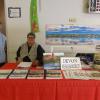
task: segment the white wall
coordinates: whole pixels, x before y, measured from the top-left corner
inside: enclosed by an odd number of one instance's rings
[[[36,41],[42,45],[47,52],[50,51],[50,46],[45,44],[45,25],[48,24],[68,24],[73,22],[69,22],[69,18],[71,18],[77,20],[73,23],[75,24],[84,25],[100,25],[100,14],[91,14],[85,13],[83,9],[85,4],[86,0],[38,0],[41,1],[41,5],[38,12],[39,18],[39,20],[40,32],[36,34]],[[30,27],[29,12],[30,0],[5,0],[5,4],[6,20],[6,29],[7,33],[8,53],[8,61],[11,62],[15,61],[15,57],[16,51],[20,45],[24,42],[25,42],[27,33],[30,32]],[[21,18],[15,18],[17,19],[12,18],[8,18],[8,7],[21,7],[22,14]],[[73,51],[74,49],[76,53],[78,51],[81,52],[94,52],[94,45],[90,45],[92,46],[68,46],[65,48],[67,48],[73,47]]]
[[[7,47],[8,51],[8,61],[12,62],[13,60],[14,62],[15,58],[16,51],[21,43],[22,43],[26,40],[26,36],[27,34],[30,30],[29,15],[29,8],[28,10],[29,6],[29,1],[27,0],[5,0],[5,4],[6,16],[6,30],[7,34],[6,32],[7,36],[7,45],[8,49]],[[23,17],[19,18],[8,18],[8,7],[21,7],[22,14],[21,16]]]

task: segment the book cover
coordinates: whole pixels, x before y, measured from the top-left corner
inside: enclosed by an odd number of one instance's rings
[[[79,79],[86,80],[91,79],[89,77],[90,75],[84,70],[78,70],[74,69],[76,70],[63,70],[64,77],[67,79]]]
[[[81,63],[83,69],[88,69],[91,68],[89,69],[93,68],[94,58],[94,53],[78,53],[77,52],[76,57],[80,57]]]
[[[68,79],[78,79],[87,80],[91,79],[100,80],[100,72],[99,71],[91,70],[64,70],[63,73],[65,78]]]
[[[63,77],[61,71],[62,70],[46,70],[46,79],[62,79]]]
[[[60,57],[63,57],[64,55],[64,53],[44,53],[43,55],[44,65],[44,69],[61,69],[60,64]]]
[[[28,74],[27,79],[44,79],[44,70],[30,70]]]
[[[95,70],[91,71],[87,71],[87,72],[90,76],[90,79],[100,80],[100,72],[98,71],[93,71]]]
[[[94,68],[96,69],[100,69],[100,53],[95,53],[94,58]]]
[[[0,70],[0,79],[4,79],[8,78],[8,77],[12,71],[11,69],[9,70],[8,70],[2,69],[4,70]]]
[[[25,79],[27,75],[28,71],[27,69],[16,69],[10,74],[9,78],[12,79]]]

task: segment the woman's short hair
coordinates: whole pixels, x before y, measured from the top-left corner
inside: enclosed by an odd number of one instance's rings
[[[31,32],[27,34],[27,37],[32,36],[35,38],[35,33]]]

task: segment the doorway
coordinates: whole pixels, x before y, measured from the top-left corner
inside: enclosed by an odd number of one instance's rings
[[[6,35],[6,31],[5,18],[5,10],[4,1],[6,0],[0,0],[0,22],[2,26],[1,32]]]

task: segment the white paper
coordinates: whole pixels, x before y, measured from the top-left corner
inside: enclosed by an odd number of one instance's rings
[[[32,63],[33,62],[20,62],[22,63],[18,64],[18,67],[31,67]]]
[[[80,58],[76,57],[61,57],[60,61],[61,65],[61,69],[63,70],[70,69],[82,69],[81,65]]]

